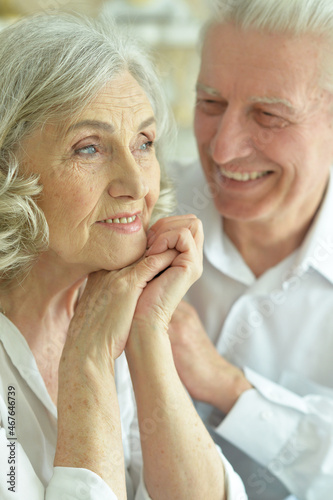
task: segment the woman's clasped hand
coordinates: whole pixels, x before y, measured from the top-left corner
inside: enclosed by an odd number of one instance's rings
[[[192,215],[162,218],[150,229],[147,242],[149,246],[140,260],[122,269],[113,271],[99,271],[90,274],[69,328],[68,335],[70,339],[67,344],[77,344],[81,341],[87,352],[82,356],[89,358],[89,353],[100,350],[99,355],[104,355],[107,360],[107,365],[112,364],[124,350],[130,333],[153,326],[166,335],[172,314],[190,286],[200,276],[202,268],[202,250],[203,236],[201,221]],[[64,358],[69,347],[65,345]],[[100,331],[100,335],[96,335],[96,331]]]

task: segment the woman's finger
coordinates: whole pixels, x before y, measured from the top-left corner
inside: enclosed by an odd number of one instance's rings
[[[182,227],[191,226],[192,222],[198,220],[197,217],[191,214],[180,216],[175,216],[163,218],[158,220],[150,229],[147,234],[147,245],[150,246],[153,242],[161,233]]]
[[[203,231],[201,222],[197,219],[192,219],[191,223],[188,220],[186,226],[182,220],[182,224],[178,227],[171,227],[167,226],[167,230],[158,233],[146,252],[146,255],[150,255],[162,253],[168,249],[175,248],[179,253],[192,252],[202,252],[203,238]]]

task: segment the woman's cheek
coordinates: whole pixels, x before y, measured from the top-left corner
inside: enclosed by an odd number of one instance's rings
[[[159,197],[160,191],[160,170],[158,166],[158,171],[155,172],[155,175],[153,174],[152,173],[151,180],[149,187],[149,192],[151,196],[152,201],[150,202],[154,205],[155,205]]]

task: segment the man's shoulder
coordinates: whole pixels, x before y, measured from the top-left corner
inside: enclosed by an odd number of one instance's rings
[[[189,164],[173,163],[170,170],[175,189],[178,206],[177,207],[177,213],[180,214],[192,213],[201,218],[205,209],[211,204],[213,196],[210,187],[205,178],[200,162],[198,160]]]
[[[175,161],[168,164],[168,174],[174,183],[177,190],[178,186],[181,186],[185,183],[190,181],[194,182],[198,180],[203,178],[203,174],[199,159],[188,163]]]

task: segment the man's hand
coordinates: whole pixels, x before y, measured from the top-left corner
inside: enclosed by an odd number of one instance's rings
[[[225,414],[229,412],[241,394],[252,387],[245,377],[242,371],[221,357],[207,335],[196,311],[190,304],[182,301],[175,312],[170,323],[169,332],[176,368],[183,383],[192,397],[197,400],[209,403],[218,408]]]

